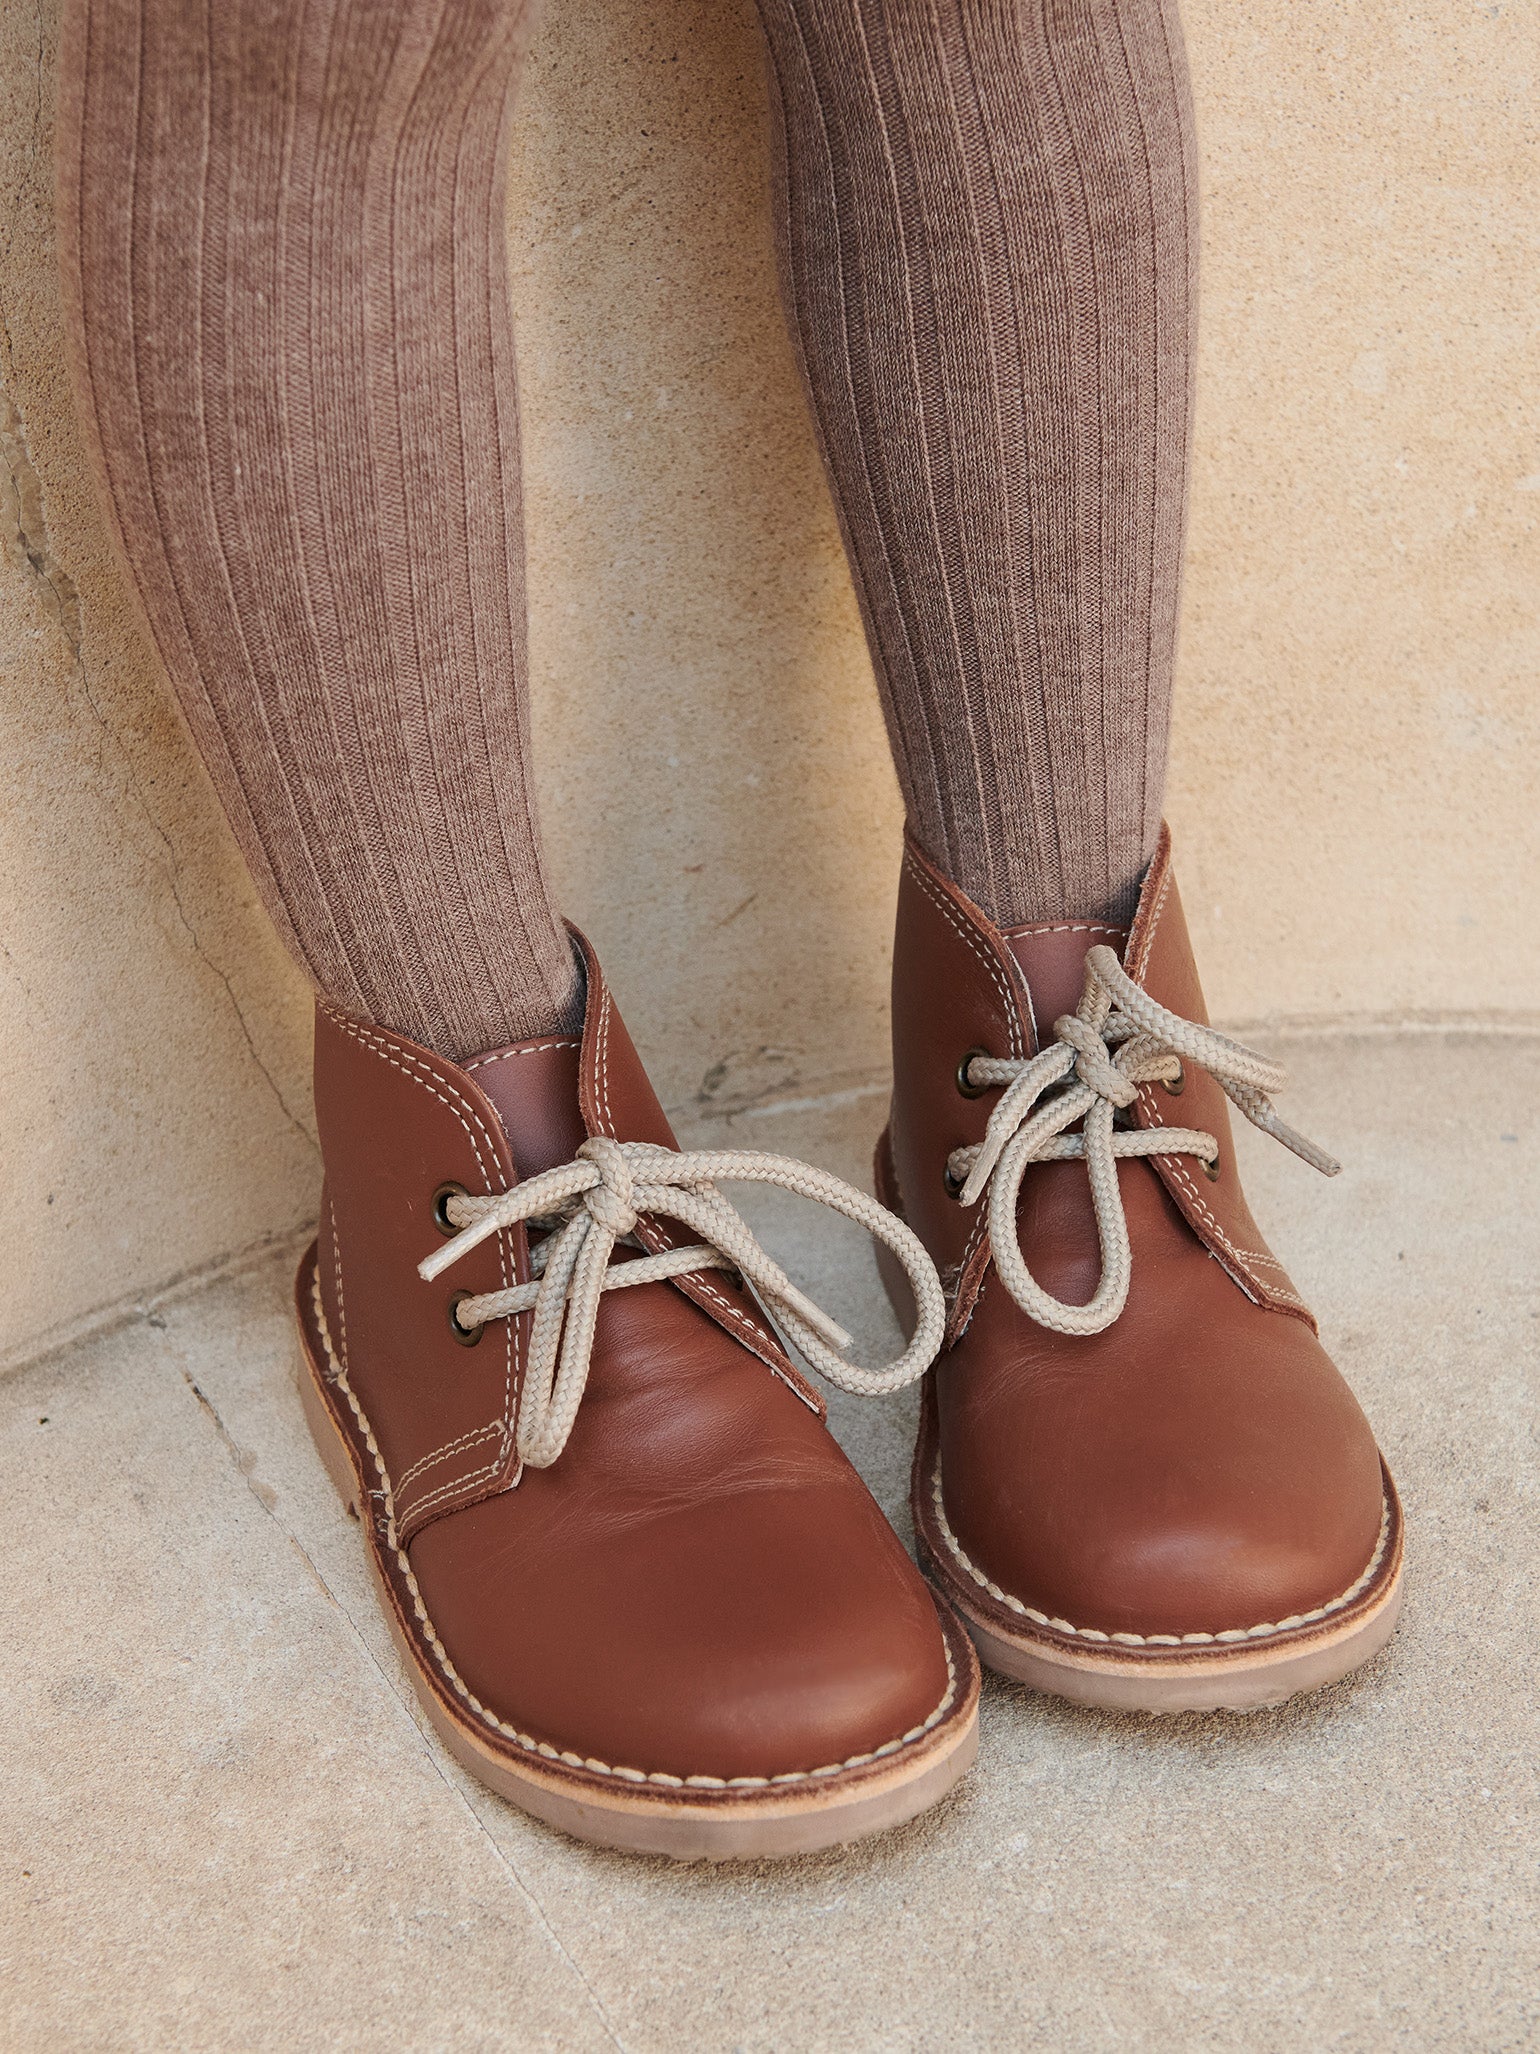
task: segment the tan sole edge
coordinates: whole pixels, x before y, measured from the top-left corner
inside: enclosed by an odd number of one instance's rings
[[[968,1643],[954,1651],[966,1713],[941,1725],[934,1739],[899,1767],[844,1779],[833,1776],[808,1793],[686,1801],[660,1793],[617,1790],[613,1798],[575,1792],[570,1781],[535,1764],[516,1766],[448,1708],[422,1671],[372,1547],[366,1544],[376,1595],[419,1701],[442,1741],[462,1766],[495,1793],[581,1841],[616,1850],[688,1860],[748,1860],[806,1854],[840,1846],[901,1825],[935,1805],[968,1772],[978,1755],[978,1675]],[[304,1413],[322,1462],[347,1511],[362,1524],[366,1499],[353,1454],[323,1395],[303,1325],[298,1336],[298,1385]]]
[[[1268,1649],[1242,1648],[1170,1661],[1128,1660],[1085,1654],[1025,1636],[1008,1636],[969,1607],[946,1577],[942,1591],[967,1628],[985,1664],[995,1672],[1042,1692],[1096,1709],[1157,1714],[1262,1710],[1337,1681],[1369,1661],[1391,1639],[1401,1607],[1402,1580],[1400,1565],[1369,1615],[1358,1614],[1345,1626]]]

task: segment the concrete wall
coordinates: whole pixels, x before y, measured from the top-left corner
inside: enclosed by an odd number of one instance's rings
[[[1540,1010],[1536,517],[1540,504],[1534,316],[1540,174],[1534,131],[1540,16],[1519,6],[1188,0],[1206,187],[1204,331],[1192,544],[1170,809],[1214,1011],[1230,1021],[1507,1020]],[[595,935],[667,1102],[683,1107],[823,1091],[879,1074],[899,813],[848,582],[777,310],[768,231],[757,31],[743,0],[553,0],[528,76],[510,213],[525,390],[538,758],[552,857],[568,907]],[[54,12],[0,4],[0,525],[0,754],[8,802],[0,819],[0,1354],[12,1354],[304,1221],[319,1173],[307,1123],[308,1007],[259,910],[118,581],[91,504],[62,374],[48,191]]]

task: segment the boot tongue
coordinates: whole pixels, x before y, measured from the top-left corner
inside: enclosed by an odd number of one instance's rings
[[[1031,996],[1036,1030],[1034,1053],[1052,1039],[1053,1022],[1062,1015],[1075,1012],[1083,990],[1085,956],[1090,948],[1100,945],[1111,947],[1122,961],[1129,931],[1104,923],[1071,918],[1060,922],[1035,924],[1005,931],[1004,938],[1025,978]]]
[[[571,1161],[586,1137],[578,1093],[580,1044],[577,1037],[542,1036],[473,1058],[463,1064],[497,1112],[507,1135],[518,1178],[525,1181],[547,1169]]]
[[[624,1024],[605,987],[596,960],[585,954],[589,1001],[582,1036],[553,1033],[476,1056],[463,1065],[492,1104],[504,1127],[519,1178],[526,1180],[548,1168],[571,1161],[590,1134],[672,1148],[678,1145]]]

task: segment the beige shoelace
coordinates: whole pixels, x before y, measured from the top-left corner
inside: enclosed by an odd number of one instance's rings
[[[1086,955],[1084,990],[1076,1012],[1054,1022],[1054,1039],[1031,1060],[973,1056],[964,1081],[975,1087],[1006,1086],[980,1145],[954,1151],[946,1167],[963,1205],[973,1205],[989,1183],[989,1234],[996,1267],[1014,1299],[1038,1324],[1069,1335],[1103,1332],[1123,1311],[1131,1279],[1131,1250],[1115,1162],[1121,1157],[1187,1154],[1211,1164],[1219,1152],[1215,1136],[1192,1128],[1117,1129],[1116,1110],[1133,1104],[1143,1083],[1159,1081],[1181,1088],[1184,1062],[1205,1068],[1248,1120],[1328,1176],[1341,1165],[1279,1119],[1267,1095],[1287,1083],[1284,1068],[1207,1027],[1188,1021],[1155,1002],[1126,974],[1111,948],[1096,945]],[[1022,1257],[1016,1222],[1019,1189],[1026,1169],[1036,1162],[1085,1160],[1100,1240],[1102,1269],[1097,1289],[1086,1305],[1065,1304],[1041,1288]],[[1063,1131],[1082,1120],[1080,1133]]]
[[[832,1383],[859,1395],[885,1394],[918,1379],[934,1356],[944,1333],[945,1302],[931,1258],[911,1230],[871,1198],[825,1172],[784,1157],[757,1151],[681,1151],[595,1136],[580,1146],[576,1159],[493,1197],[452,1196],[445,1210],[459,1232],[417,1268],[431,1282],[492,1234],[521,1221],[550,1232],[531,1252],[532,1281],[507,1290],[462,1298],[451,1315],[466,1334],[492,1319],[534,1310],[516,1431],[521,1460],[540,1469],[554,1463],[568,1440],[587,1382],[600,1294],[709,1268],[732,1269],[754,1285],[808,1362]],[[842,1359],[852,1337],[795,1286],[715,1187],[716,1180],[768,1183],[831,1207],[866,1229],[896,1254],[907,1272],[920,1315],[905,1353],[881,1370],[868,1370]],[[633,1233],[640,1214],[668,1215],[702,1236],[701,1242],[610,1265],[614,1244]]]

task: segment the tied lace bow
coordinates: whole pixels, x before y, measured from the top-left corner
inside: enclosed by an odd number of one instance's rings
[[[1211,1165],[1219,1155],[1216,1136],[1192,1128],[1118,1128],[1114,1115],[1135,1102],[1141,1085],[1158,1080],[1181,1089],[1184,1061],[1206,1069],[1246,1118],[1324,1174],[1336,1175],[1341,1165],[1278,1118],[1268,1095],[1287,1083],[1283,1067],[1206,1026],[1186,1020],[1153,1000],[1126,974],[1114,951],[1100,944],[1086,954],[1084,990],[1076,1012],[1054,1022],[1054,1040],[1029,1060],[973,1056],[965,1077],[974,1088],[1005,1084],[980,1145],[953,1151],[946,1168],[963,1204],[973,1205],[989,1183],[989,1239],[998,1271],[1017,1304],[1040,1325],[1070,1335],[1098,1334],[1114,1322],[1126,1303],[1131,1275],[1131,1250],[1116,1166],[1118,1158],[1185,1154]],[[1096,1219],[1102,1266],[1096,1292],[1086,1305],[1066,1304],[1042,1289],[1022,1256],[1016,1222],[1019,1187],[1030,1164],[1055,1160],[1085,1160]]]
[[[574,1159],[494,1197],[452,1196],[445,1208],[458,1233],[417,1267],[430,1282],[490,1235],[521,1221],[549,1232],[531,1251],[531,1282],[457,1301],[451,1316],[467,1335],[492,1318],[534,1310],[516,1428],[521,1460],[540,1469],[556,1461],[567,1441],[586,1385],[601,1293],[711,1268],[735,1271],[754,1285],[804,1356],[829,1381],[860,1396],[888,1393],[918,1378],[934,1356],[944,1332],[945,1302],[933,1264],[916,1235],[875,1201],[831,1175],[790,1159],[756,1151],[679,1151],[650,1144],[591,1137]],[[904,1354],[881,1370],[867,1370],[835,1353],[851,1347],[851,1336],[796,1287],[714,1185],[717,1179],[768,1183],[823,1203],[861,1225],[891,1249],[907,1271],[919,1311],[918,1325]],[[611,1265],[615,1243],[630,1240],[643,1213],[679,1219],[702,1240]]]

